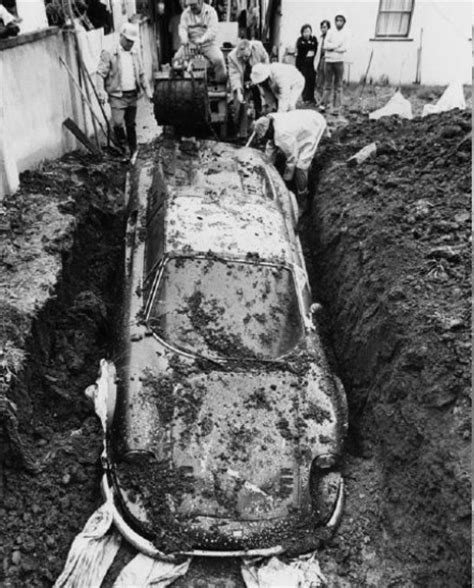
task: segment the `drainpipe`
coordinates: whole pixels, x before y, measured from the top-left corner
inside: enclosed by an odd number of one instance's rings
[[[7,139],[5,131],[3,103],[0,103],[0,204],[5,195],[12,194],[18,190],[19,186],[19,174],[15,159],[12,152],[12,145],[7,146]],[[0,64],[0,73],[4,74],[1,70],[1,61]],[[4,79],[1,75],[0,79]]]
[[[421,82],[421,72],[422,52],[423,32],[423,28],[421,28],[420,33],[420,42],[419,46],[417,50],[417,56],[416,75],[415,84],[420,84]]]

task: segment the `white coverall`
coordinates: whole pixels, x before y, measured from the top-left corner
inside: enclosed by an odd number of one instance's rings
[[[278,148],[286,156],[285,169],[282,178],[288,183],[294,179],[294,188],[299,209],[300,219],[306,212],[310,204],[309,199],[308,181],[309,169],[319,143],[327,128],[326,119],[319,113],[312,110],[295,110],[284,113],[273,113],[267,116],[273,121],[274,135],[273,140],[267,142],[265,153],[267,160],[271,163],[275,163]]]
[[[280,149],[286,157],[286,165],[283,177],[284,181],[292,181],[296,169],[308,171],[320,141],[327,127],[326,120],[319,112],[309,110],[294,110],[289,112],[275,113],[267,115],[273,121],[274,135],[273,140],[267,143],[265,152],[268,160],[273,164],[276,154],[276,148]]]
[[[297,101],[301,96],[305,83],[305,79],[295,66],[287,64],[275,62],[269,65],[270,68],[269,85],[274,97],[278,102],[278,112],[287,112],[295,109]],[[272,104],[270,100],[263,86],[263,98],[267,104]]]

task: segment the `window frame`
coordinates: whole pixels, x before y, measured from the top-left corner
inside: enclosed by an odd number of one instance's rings
[[[382,5],[384,0],[379,0],[379,4],[378,8],[376,24],[375,29],[375,39],[407,39],[410,34],[412,20],[415,7],[415,0],[411,0],[412,4],[410,10],[387,10],[382,9]],[[384,34],[379,32],[379,28],[381,16],[385,14],[396,14],[409,15],[408,26],[405,34],[393,34],[395,33]]]

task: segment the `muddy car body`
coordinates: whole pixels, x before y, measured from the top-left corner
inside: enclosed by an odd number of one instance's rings
[[[126,290],[120,347],[117,357],[117,399],[109,408],[104,492],[115,504],[115,521],[122,533],[141,550],[156,557],[172,557],[180,553],[212,555],[266,554],[309,551],[320,541],[319,530],[334,527],[341,513],[343,486],[339,465],[347,422],[345,399],[341,385],[330,372],[311,318],[311,297],[301,247],[294,229],[297,219],[296,203],[274,168],[266,165],[259,151],[210,142],[176,144],[165,140],[158,154],[131,179],[125,267]]]

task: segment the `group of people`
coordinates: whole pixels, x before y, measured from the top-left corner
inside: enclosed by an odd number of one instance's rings
[[[342,103],[342,88],[344,69],[344,57],[348,49],[349,39],[346,27],[346,17],[342,14],[337,14],[334,20],[334,29],[329,20],[323,20],[320,24],[320,39],[313,35],[311,24],[306,24],[301,27],[300,35],[296,44],[296,66],[304,77],[305,81],[302,97],[305,103],[316,104],[315,95],[316,84],[320,98],[319,106],[321,111],[325,111],[330,105],[339,113]]]
[[[185,60],[190,46],[197,47],[213,66],[216,81],[225,81],[228,75],[230,89],[236,107],[246,102],[248,92],[252,93],[258,118],[255,123],[254,136],[259,140],[266,143],[265,150],[268,161],[274,163],[279,150],[285,157],[284,179],[296,193],[301,215],[308,208],[308,171],[318,145],[327,128],[326,121],[320,113],[312,109],[295,110],[300,96],[307,97],[315,90],[309,75],[309,59],[314,72],[314,62],[318,49],[318,42],[304,29],[300,46],[305,48],[301,53],[298,68],[290,64],[271,62],[261,41],[241,39],[228,56],[228,66],[216,41],[218,18],[214,8],[202,0],[186,0],[187,7],[182,13],[179,26],[181,45],[174,59]],[[126,148],[127,143],[132,159],[138,147],[135,126],[138,95],[143,90],[151,101],[152,96],[137,49],[139,36],[138,25],[126,22],[122,27],[118,46],[111,52],[103,51],[98,68],[98,94],[103,103],[108,95],[111,108],[113,125],[117,142]],[[339,84],[342,80],[342,56],[346,49],[345,41],[340,35],[331,37],[327,34],[323,44],[324,48],[326,80],[334,79],[336,98],[340,96]],[[336,18],[336,29],[341,32],[346,20],[339,14]]]

